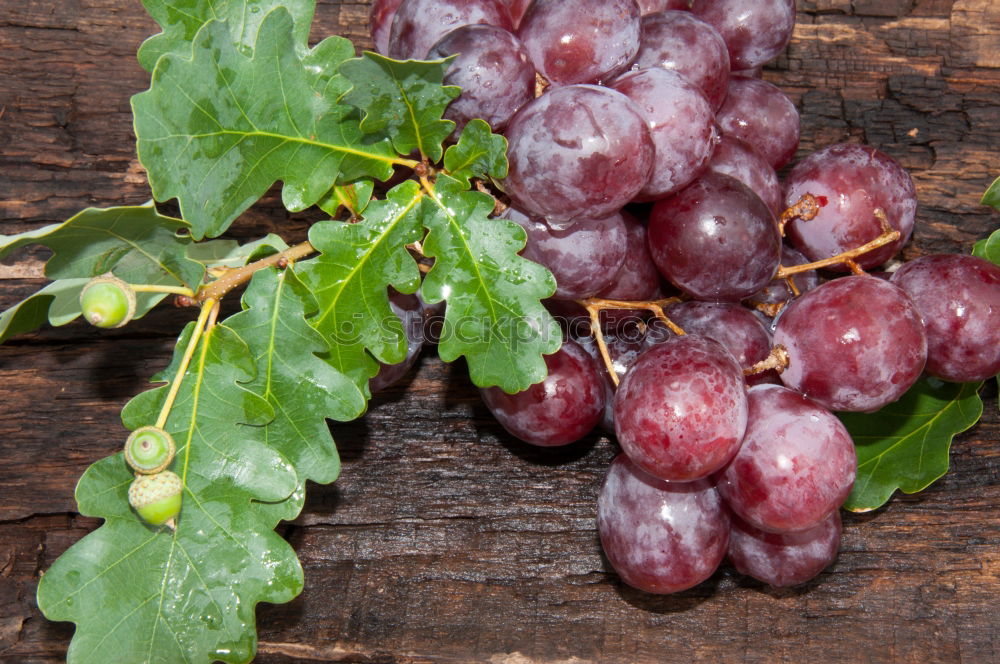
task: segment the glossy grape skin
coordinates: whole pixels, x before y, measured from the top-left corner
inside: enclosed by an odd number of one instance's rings
[[[404,0],[372,0],[369,18],[370,35],[376,51],[384,56],[389,54],[389,43],[392,23],[399,6]]]
[[[583,299],[594,295],[611,284],[625,260],[628,243],[626,227],[621,214],[617,213],[601,219],[580,219],[566,230],[554,230],[541,221],[533,219],[509,207],[504,216],[524,227],[528,237],[522,256],[547,267],[556,279],[557,289],[552,298],[568,300]]]
[[[901,233],[900,239],[855,259],[864,269],[873,268],[887,261],[907,242],[913,231],[917,204],[915,187],[908,173],[891,157],[869,146],[853,144],[835,144],[813,153],[795,165],[784,180],[784,205],[791,207],[807,192],[821,201],[818,215],[808,221],[793,219],[785,229],[790,242],[811,260],[821,260],[861,246],[879,237],[882,233],[881,221],[875,215],[876,208],[883,210],[891,227]]]
[[[1000,267],[984,259],[968,255],[942,254],[922,257],[904,264],[891,276],[891,282],[908,294],[921,314],[926,330],[928,346],[926,372],[931,375],[952,382],[974,382],[984,380],[1000,373]]]
[[[714,150],[717,134],[712,109],[700,89],[676,72],[659,68],[650,68],[626,73],[612,82],[611,88],[624,94],[636,104],[646,121],[655,149],[652,171],[648,182],[638,193],[637,200],[654,200],[675,193],[691,182],[704,171]]]
[[[714,303],[694,301],[672,304],[665,312],[668,317],[688,334],[700,335],[718,342],[734,357],[741,368],[746,369],[767,358],[771,349],[771,341],[769,332],[762,322],[749,310],[735,303]]]
[[[768,162],[745,143],[731,136],[720,136],[707,168],[708,170],[730,176],[740,181],[757,194],[777,217],[784,211],[782,188],[776,172]]]
[[[534,98],[535,72],[523,44],[510,32],[492,25],[476,24],[460,27],[446,34],[428,52],[428,59],[442,59],[455,54],[443,79],[443,85],[455,85],[462,89],[461,95],[450,103],[443,116],[456,122],[455,137],[472,118],[480,118],[488,122],[495,133],[504,128],[512,115],[522,106]]]
[[[664,482],[646,474],[625,455],[619,455],[611,464],[599,495],[597,524],[603,549],[608,560],[625,583],[643,591],[661,594],[678,592],[694,586],[709,578],[716,570],[724,557],[729,537],[730,518],[715,488],[706,480],[683,483]]]
[[[815,527],[843,504],[853,487],[857,464],[854,442],[840,420],[816,402],[793,390],[778,385],[757,385],[747,392],[748,420],[742,445],[732,460],[718,476],[718,490],[731,509],[740,517],[754,527],[772,533],[799,532]]]
[[[689,481],[706,477],[726,464],[736,452],[743,437],[747,417],[745,387],[742,371],[733,357],[717,342],[693,335],[670,338],[642,353],[622,379],[615,396],[614,415],[617,438],[624,452],[642,469],[660,479],[671,481]]]
[[[714,28],[686,11],[667,11],[643,16],[641,24],[640,48],[631,66],[635,69],[659,67],[677,72],[703,92],[713,112],[719,109],[727,95],[729,76],[729,57],[725,42]]]
[[[775,324],[774,343],[785,347],[789,355],[789,365],[780,377],[784,384],[805,394],[831,410],[839,411],[870,412],[896,400],[919,378],[927,359],[927,340],[919,312],[908,296],[896,286],[878,278],[866,275],[852,275],[830,281],[803,295],[785,308]]]
[[[639,49],[640,17],[638,7],[634,0],[534,0],[527,9],[516,32],[524,43],[538,71],[553,85],[567,85],[581,83],[596,83],[612,77],[625,70]]]
[[[734,137],[747,144],[775,169],[781,168],[794,157],[800,139],[800,117],[795,105],[777,86],[760,79],[733,76],[729,78],[728,94],[716,117],[723,135]]]
[[[795,297],[786,279],[775,279],[763,289],[749,298],[753,303],[772,304],[787,303]],[[819,277],[815,269],[794,274],[791,278],[800,294],[806,293],[819,285]],[[783,244],[781,252],[781,265],[787,267],[803,265],[809,262],[805,256],[795,249]]]
[[[594,359],[574,341],[568,339],[556,353],[545,356],[548,374],[544,380],[519,393],[509,394],[497,387],[481,389],[482,398],[496,419],[509,433],[530,444],[543,447],[560,446],[575,442],[591,431],[601,419],[605,405],[605,388]]]
[[[795,0],[694,0],[691,9],[693,14],[712,25],[720,32],[728,47],[733,70],[751,69],[764,64],[776,57],[789,43],[795,23]]]
[[[513,26],[507,6],[502,0],[403,0],[396,12],[391,28],[389,44],[389,56],[395,59],[424,59],[433,45],[449,32],[464,25],[483,23],[493,25],[512,32]]]
[[[690,10],[690,0],[637,0],[641,15],[646,15],[671,10]]]
[[[530,4],[532,0],[503,0],[508,7],[514,28],[518,28],[525,12]]]
[[[559,223],[578,217],[601,218],[615,213],[635,196],[648,180],[654,159],[654,147],[645,121],[636,105],[621,93],[599,86],[579,85],[551,89],[545,94],[522,107],[509,122],[507,129],[509,172],[502,185],[517,207],[529,214]]]
[[[671,197],[658,201],[652,210],[648,227],[648,237],[652,256],[661,273],[677,287],[697,300],[738,301],[750,296],[772,281],[778,267],[781,247],[780,235],[774,216],[763,201],[743,184],[729,176],[707,171],[687,188]]]
[[[661,294],[660,275],[649,251],[646,227],[627,212],[622,211],[621,215],[626,229],[626,252],[621,267],[615,275],[610,285],[598,292],[595,297],[606,299],[630,301],[646,301],[658,299]],[[602,326],[614,328],[622,321],[647,318],[650,312],[643,310],[621,310],[609,309],[601,312]]]
[[[834,511],[830,516],[814,528],[798,533],[774,534],[759,530],[737,518],[733,517],[727,554],[730,561],[739,572],[777,588],[799,585],[817,576],[835,560],[840,547],[842,527],[839,511]]]
[[[404,294],[393,291],[389,296],[390,309],[401,320],[407,340],[407,353],[405,359],[401,362],[391,365],[380,363],[379,372],[369,380],[369,388],[372,394],[383,390],[399,381],[409,370],[415,362],[423,346],[424,334],[423,305],[417,296]]]

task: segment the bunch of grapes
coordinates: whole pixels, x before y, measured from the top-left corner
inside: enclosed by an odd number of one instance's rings
[[[900,398],[924,372],[945,381],[980,381],[1000,371],[1000,267],[964,254],[928,256],[900,266],[891,260],[912,234],[917,204],[913,182],[897,161],[873,148],[854,144],[831,145],[799,161],[781,182],[775,172],[794,158],[800,137],[796,107],[777,87],[759,78],[761,67],[785,49],[794,27],[794,0],[375,0],[371,33],[378,51],[396,59],[453,57],[444,82],[463,88],[446,113],[459,131],[473,118],[482,118],[508,139],[509,176],[497,185],[505,216],[526,230],[525,257],[549,267],[558,285],[549,307],[567,323],[563,348],[547,358],[548,378],[522,393],[483,389],[485,402],[506,431],[535,446],[561,446],[577,441],[599,425],[615,435],[623,452],[611,465],[598,501],[598,527],[607,558],[627,584],[654,593],[678,592],[708,579],[726,556],[739,571],[774,586],[795,585],[818,575],[837,555],[841,529],[839,510],[853,487],[857,464],[852,437],[832,411],[872,412]],[[420,301],[408,295],[393,303],[419,338]],[[409,364],[386,368],[375,380],[381,387]]]

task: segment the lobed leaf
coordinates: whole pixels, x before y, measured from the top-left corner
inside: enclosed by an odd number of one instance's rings
[[[330,36],[302,57],[293,19],[287,10],[279,7],[268,13],[261,22],[252,56],[245,56],[231,40],[230,30],[224,22],[210,21],[195,36],[191,60],[169,53],[158,59],[150,89],[132,98],[138,153],[157,201],[177,198],[184,218],[190,222],[195,239],[221,234],[238,215],[259,199],[276,182],[282,180],[282,201],[289,210],[301,210],[318,202],[340,177],[349,180],[364,176],[388,179],[399,160],[388,140],[371,141],[362,134],[354,110],[338,101],[351,85],[336,71],[340,64],[353,55],[353,46],[345,39]]]
[[[65,279],[54,281],[34,294],[0,314],[0,344],[14,336],[34,331],[47,322],[54,326],[67,324],[81,315],[80,293],[90,279]]]
[[[241,49],[248,50],[253,48],[263,19],[270,11],[278,7],[285,7],[294,19],[296,43],[304,50],[307,42],[315,8],[315,0],[169,0],[143,0],[143,4],[150,15],[164,31],[149,38],[140,46],[137,56],[140,63],[146,70],[152,72],[159,57],[167,53],[174,53],[182,57],[191,57],[191,43],[202,26],[212,20],[224,21],[229,28],[231,40]]]
[[[286,602],[302,591],[302,570],[291,547],[273,530],[278,521],[275,512],[260,508],[260,502],[275,503],[288,499],[296,489],[297,475],[286,459],[267,445],[263,433],[275,414],[268,401],[239,385],[254,380],[255,365],[248,348],[235,332],[220,325],[206,332],[198,344],[165,427],[179,446],[172,468],[184,479],[183,503],[175,528],[148,526],[130,510],[126,493],[133,476],[119,453],[90,467],[76,488],[80,513],[106,519],[103,525],[70,548],[43,576],[38,587],[38,605],[49,619],[75,622],[77,627],[66,659],[72,664],[116,662],[247,662],[256,649],[255,607],[258,602]],[[154,422],[167,392],[167,386],[138,395],[124,408],[123,421],[131,429]],[[181,336],[171,368],[179,367],[179,356],[191,342],[192,323]]]
[[[980,201],[982,205],[986,205],[998,210],[1000,210],[1000,176],[990,185]]]
[[[511,393],[523,390],[545,378],[547,368],[542,355],[556,352],[561,345],[562,335],[559,326],[539,301],[554,294],[556,281],[547,269],[517,255],[525,247],[526,235],[517,224],[508,220],[488,218],[493,209],[493,201],[488,195],[469,191],[459,181],[441,174],[437,179],[434,194],[423,202],[423,221],[429,233],[423,244],[425,255],[435,258],[435,264],[426,276],[420,291],[429,303],[448,301],[438,352],[443,360],[452,361],[464,354],[473,382],[480,387],[497,386]]]
[[[906,493],[914,493],[922,490],[944,475],[948,470],[950,445],[954,436],[975,424],[982,414],[983,404],[977,392],[982,383],[948,383],[932,378],[924,378],[917,382],[902,398],[874,413],[839,413],[855,442],[858,456],[858,470],[854,488],[845,505],[849,511],[863,512],[875,509],[886,503],[897,488]]]
[[[974,245],[972,254],[990,261],[995,264],[1000,265],[1000,230],[997,230],[988,237],[981,240]]]
[[[444,166],[450,176],[465,183],[468,188],[470,178],[484,179],[490,176],[499,179],[506,177],[508,168],[506,156],[507,142],[503,136],[492,133],[488,124],[480,119],[473,119],[464,128],[458,142],[447,149],[444,156]]]
[[[201,263],[207,267],[241,267],[251,262],[282,251],[288,248],[287,244],[281,237],[270,233],[264,237],[257,240],[240,245],[237,241],[228,239],[209,240],[190,244],[187,253],[188,257]]]
[[[339,70],[354,85],[344,98],[344,102],[354,105],[364,113],[360,128],[366,133],[389,137],[398,152],[405,155],[417,150],[433,162],[440,161],[442,154],[442,144],[455,128],[455,122],[441,119],[445,108],[460,92],[459,87],[442,85],[448,61],[399,61],[366,51],[361,57],[346,61]]]
[[[360,216],[371,200],[374,189],[374,184],[372,180],[361,180],[354,183],[334,186],[317,204],[321,209],[332,217],[336,217],[342,207],[353,217]]]

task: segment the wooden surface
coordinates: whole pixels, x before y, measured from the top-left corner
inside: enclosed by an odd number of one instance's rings
[[[846,517],[842,553],[834,566],[803,588],[773,592],[724,568],[704,585],[672,597],[647,596],[621,585],[602,558],[594,526],[596,494],[615,446],[597,434],[564,450],[534,450],[504,434],[482,406],[461,365],[443,366],[430,352],[406,382],[375,401],[363,420],[334,429],[345,462],[342,479],[328,487],[310,486],[308,506],[299,520],[283,528],[305,566],[306,590],[289,605],[259,607],[260,663],[312,661],[541,663],[702,661],[919,662],[1000,662],[1000,431],[995,384],[987,386],[985,419],[955,441],[950,475],[919,496],[898,497],[876,514]],[[861,140],[885,150],[911,169],[920,197],[918,228],[908,257],[932,251],[964,251],[998,225],[998,215],[978,206],[978,197],[1000,169],[1000,7],[991,0],[802,0],[793,45],[765,74],[784,88],[803,112],[802,152],[839,140]],[[165,310],[117,332],[97,333],[79,324],[20,337],[0,349],[0,662],[28,663],[61,661],[73,626],[46,622],[33,605],[37,578],[63,550],[98,524],[74,514],[73,485],[89,463],[117,450],[124,435],[118,411],[167,360],[172,339],[189,313]],[[87,205],[138,204],[150,197],[134,153],[128,97],[148,84],[133,52],[154,27],[137,0],[0,0],[0,233],[14,233],[65,219]],[[0,265],[0,307],[7,307],[39,287],[43,252],[30,250]],[[320,2],[314,36],[339,33],[367,46],[366,2]],[[235,232],[246,238],[269,229],[301,237],[304,221],[281,210],[274,196],[240,220]]]

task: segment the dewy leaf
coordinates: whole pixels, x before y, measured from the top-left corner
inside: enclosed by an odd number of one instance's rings
[[[307,42],[315,8],[315,0],[169,0],[142,0],[146,10],[164,31],[149,38],[139,47],[138,60],[146,70],[152,72],[159,57],[165,53],[175,53],[183,57],[191,57],[191,44],[196,34],[203,25],[213,19],[225,21],[229,29],[232,41],[240,48],[249,50],[253,47],[263,18],[276,7],[285,7],[294,18],[296,43],[302,45],[303,51]]]
[[[247,343],[256,368],[256,377],[242,385],[263,397],[274,408],[275,418],[264,428],[265,443],[280,453],[296,469],[300,486],[308,479],[322,484],[334,481],[339,473],[340,461],[325,418],[347,421],[360,416],[366,406],[366,399],[356,385],[315,355],[328,351],[329,346],[322,337],[304,318],[317,308],[312,296],[290,267],[280,272],[271,268],[256,273],[243,297],[243,311],[228,319],[225,324],[237,333]],[[295,519],[303,504],[298,500],[288,500],[280,504],[282,519]]]
[[[158,60],[150,89],[132,98],[139,155],[157,200],[178,199],[183,217],[191,223],[194,238],[219,235],[278,180],[283,181],[282,196],[284,206],[293,211],[311,206],[326,194],[341,175],[351,179],[365,176],[388,179],[394,163],[406,163],[394,153],[388,140],[372,142],[360,132],[356,111],[338,101],[350,85],[335,69],[353,53],[353,46],[345,39],[330,36],[301,58],[297,53],[294,21],[288,11],[278,7],[262,20],[252,58],[239,53],[224,22],[210,21],[198,32],[193,45],[193,60],[168,53]]]
[[[441,174],[437,180],[434,197],[424,201],[424,224],[430,232],[423,244],[425,254],[437,260],[422,284],[421,292],[430,304],[446,300],[447,306],[438,355],[445,361],[452,361],[461,355],[466,355],[472,381],[480,387],[498,386],[508,392],[522,391],[545,377],[547,369],[542,355],[557,352],[563,336],[557,323],[539,301],[555,292],[555,280],[547,269],[517,255],[527,241],[524,230],[509,220],[487,218],[494,206],[490,196],[469,191],[454,179]]]
[[[451,176],[465,183],[467,188],[469,178],[484,179],[488,176],[500,179],[506,177],[508,166],[506,157],[507,141],[503,136],[492,133],[488,124],[480,119],[473,119],[465,126],[457,144],[450,146],[446,151],[444,157],[444,166]]]
[[[460,89],[454,86],[441,86],[448,61],[396,61],[371,52],[365,52],[360,58],[349,60],[341,66],[340,71],[354,86],[343,100],[365,112],[360,128],[367,133],[389,136],[398,153],[406,155],[416,149],[435,163],[441,159],[443,142],[455,128],[455,122],[442,119],[443,112],[452,99],[459,95]]]
[[[899,400],[874,413],[844,413],[838,414],[855,440],[858,457],[858,470],[854,488],[845,505],[846,509],[857,512],[870,511],[883,505],[897,488],[906,493],[914,493],[924,489],[947,472],[949,463],[949,450],[953,437],[976,423],[982,414],[983,404],[977,393],[981,383],[958,384],[945,382],[932,378],[923,378]]]
[[[354,183],[334,186],[317,204],[321,209],[332,217],[336,217],[342,207],[355,217],[360,216],[370,201],[374,190],[374,184],[372,180],[361,180]]]
[[[263,238],[241,245],[236,240],[224,239],[211,240],[190,244],[187,253],[188,257],[201,263],[207,267],[241,267],[253,261],[282,251],[288,248],[287,244],[281,237],[274,234],[268,234]]]
[[[338,221],[319,222],[309,229],[309,242],[320,252],[319,256],[299,263],[300,277],[317,298],[318,312],[308,320],[330,344],[330,350],[321,356],[341,373],[350,377],[364,395],[368,395],[367,380],[377,372],[377,365],[367,353],[366,348],[380,361],[391,364],[401,362],[405,357],[407,345],[402,323],[389,307],[387,289],[390,285],[403,293],[414,293],[420,285],[420,274],[416,263],[405,246],[421,239],[419,208],[423,195],[415,181],[407,181],[389,191],[385,200],[370,202],[361,222],[352,224]]]
[[[1000,211],[1000,177],[998,177],[991,185],[984,194],[981,200],[981,204],[989,206]]]
[[[981,240],[974,245],[973,251],[973,255],[989,260],[995,264],[1000,265],[1000,230],[997,230],[988,237]]]
[[[234,332],[220,325],[204,333],[165,426],[177,442],[178,450],[172,468],[184,481],[183,504],[175,528],[146,526],[129,507],[127,492],[132,476],[120,453],[102,460],[87,471],[76,488],[80,513],[106,519],[104,524],[65,552],[42,577],[38,589],[38,605],[49,619],[75,622],[77,627],[66,659],[72,664],[103,664],[107,662],[247,662],[256,649],[255,607],[258,602],[286,602],[302,591],[302,571],[292,548],[273,529],[278,521],[272,512],[258,508],[258,501],[277,502],[289,498],[298,481],[291,464],[263,441],[264,426],[275,417],[269,402],[238,385],[254,380],[254,362],[246,345]],[[128,428],[154,423],[168,389],[164,387],[136,396],[122,414]],[[183,334],[177,348],[178,356],[190,342],[193,323]]]
[[[54,281],[34,294],[0,314],[0,344],[14,336],[36,330],[47,322],[55,326],[65,325],[81,315],[79,299],[81,291],[90,279],[81,279],[66,279]]]
[[[204,275],[204,266],[189,259],[186,252],[191,242],[188,224],[181,220],[160,215],[151,203],[140,206],[115,207],[103,209],[87,208],[66,221],[16,235],[0,237],[0,259],[19,247],[31,244],[41,244],[53,250],[54,254],[48,261],[45,268],[46,275],[52,279],[87,278],[111,272],[130,284],[183,285],[196,290]]]

